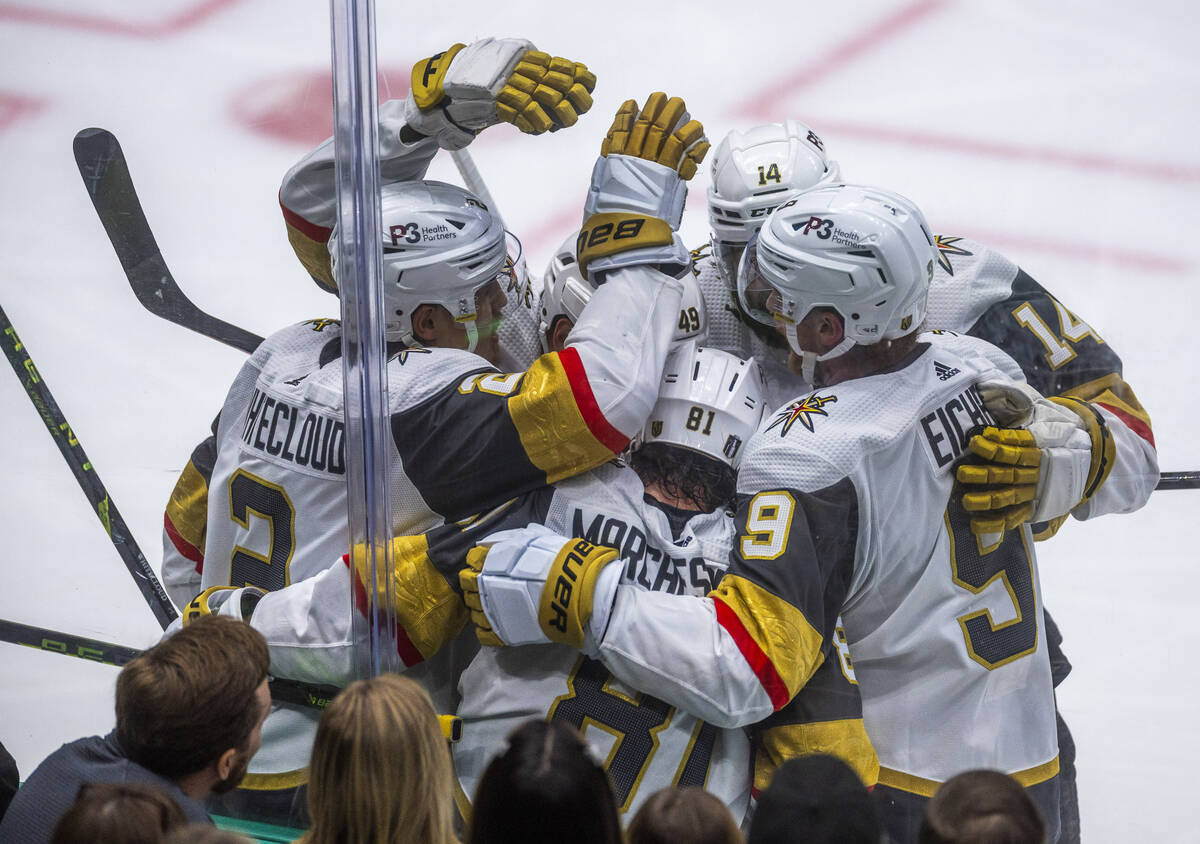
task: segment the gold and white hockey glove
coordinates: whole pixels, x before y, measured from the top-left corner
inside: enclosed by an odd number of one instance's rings
[[[523,132],[537,134],[573,125],[591,106],[596,77],[581,63],[537,51],[528,40],[484,38],[469,45],[458,44],[416,64],[412,71],[411,93],[405,104],[405,121],[415,131],[436,139],[441,148],[455,150],[465,148],[480,131],[500,121],[511,123]]]
[[[971,528],[975,534],[995,534],[1027,522],[1040,522],[1066,516],[1071,510],[1092,497],[1111,472],[1115,458],[1115,446],[1102,413],[1085,401],[1066,397],[1044,398],[1024,383],[985,382],[978,385],[985,404],[1002,427],[988,427],[971,438],[967,447],[978,460],[958,466],[956,477],[966,489],[962,497],[963,508],[972,513]]]
[[[254,609],[266,592],[256,587],[213,586],[197,595],[185,608],[182,614],[182,625],[186,625],[205,615],[220,615],[234,618],[242,621],[249,622]]]
[[[468,553],[468,566],[460,574],[460,584],[481,644],[491,646],[558,643],[581,649],[589,638],[596,642],[603,636],[615,599],[622,566],[608,564],[619,561],[617,550],[595,545],[582,539],[567,539],[536,523],[525,528],[498,532]]]
[[[689,255],[677,233],[686,196],[686,181],[694,175],[710,146],[702,125],[691,118],[682,99],[657,92],[650,95],[640,110],[635,100],[627,100],[618,111],[601,148],[601,154],[593,170],[576,252],[581,269],[596,281],[594,274],[626,266],[650,264],[679,269],[688,265]]]

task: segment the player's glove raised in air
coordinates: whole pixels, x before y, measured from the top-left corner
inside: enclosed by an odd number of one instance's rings
[[[967,446],[976,459],[958,467],[956,477],[963,486],[962,506],[972,514],[971,529],[975,534],[995,534],[1028,522],[1039,522],[1064,516],[1091,497],[1111,473],[1115,457],[1115,447],[1103,415],[1089,403],[1069,397],[1044,398],[1025,383],[985,382],[978,387],[988,409],[1001,427],[987,427],[971,438]]]
[[[538,524],[526,528],[498,532],[468,553],[468,566],[460,573],[460,584],[481,644],[490,646],[559,643],[582,649],[589,639],[595,643],[603,636],[614,602],[622,566],[608,564],[618,562],[617,550],[598,546],[581,539],[567,539]]]
[[[254,609],[266,592],[256,587],[213,586],[193,598],[182,613],[182,622],[184,626],[205,615],[220,615],[234,618],[242,621],[249,622]]]
[[[601,154],[593,170],[576,252],[581,267],[595,282],[600,272],[633,265],[656,264],[673,273],[688,265],[689,255],[677,233],[686,196],[686,181],[694,175],[710,146],[702,125],[691,118],[682,99],[657,92],[650,95],[641,110],[633,99],[622,104],[602,145]]]
[[[405,104],[405,122],[416,132],[436,139],[441,148],[453,150],[465,148],[480,131],[500,121],[511,123],[525,133],[538,134],[573,125],[591,106],[596,78],[584,64],[537,51],[528,40],[484,38],[469,45],[458,44],[416,64],[412,72],[411,93]]]

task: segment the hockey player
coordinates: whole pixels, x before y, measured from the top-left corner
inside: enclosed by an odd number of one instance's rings
[[[576,251],[579,232],[576,231],[563,242],[555,253],[544,274],[539,300],[540,320],[538,331],[538,353],[558,351],[566,346],[570,330],[578,320],[596,287],[580,270],[576,257]],[[703,345],[707,342],[707,318],[704,297],[694,274],[685,274],[680,278],[683,288],[679,315],[672,338],[675,343],[692,340]]]
[[[539,358],[527,371],[502,374],[491,365],[498,351],[490,321],[505,299],[497,279],[505,264],[505,234],[494,216],[465,190],[435,182],[390,181],[382,187],[392,440],[391,469],[396,534],[414,533],[486,509],[520,493],[593,468],[622,451],[652,406],[679,300],[678,275],[688,257],[676,233],[688,178],[708,148],[700,124],[689,118],[681,101],[654,93],[640,112],[633,100],[623,104],[595,169],[587,206],[595,228],[617,228],[620,234],[589,255],[595,272],[606,277],[567,350]],[[194,586],[194,574],[171,578],[180,513],[202,525],[206,551],[192,570],[201,577],[187,616],[219,611],[226,603],[278,633],[294,658],[293,679],[309,680],[323,665],[303,651],[343,651],[353,645],[322,613],[295,615],[285,606],[271,619],[270,591],[317,577],[347,550],[340,327],[335,320],[314,320],[283,330],[264,341],[235,380],[218,421],[208,474],[194,460],[177,487],[167,512],[169,545],[164,574],[177,586]],[[418,178],[440,144],[454,149],[500,118],[537,131],[571,123],[590,105],[591,76],[582,65],[534,52],[527,41],[487,39],[437,55],[418,66],[410,98],[381,106],[381,167],[387,179]],[[315,726],[314,712],[281,705],[273,712],[264,732],[264,749],[246,784],[258,806],[295,798]],[[280,193],[298,253],[334,219],[332,143],[325,143],[289,172]],[[314,275],[337,276],[313,243],[305,257]],[[630,172],[644,175],[636,196],[613,189]],[[194,512],[207,498],[206,519]]]
[[[1046,396],[1068,396],[1089,402],[1102,412],[1124,466],[1113,473],[1094,501],[1073,514],[1080,519],[1103,512],[1131,512],[1144,506],[1159,477],[1150,419],[1122,374],[1121,360],[1100,335],[1008,258],[969,238],[935,234],[938,258],[929,292],[926,328],[949,330],[985,339],[1005,350],[1020,366],[1028,383]],[[787,371],[787,346],[775,331],[747,317],[736,296],[736,270],[745,246],[770,211],[807,189],[839,181],[842,172],[817,133],[797,120],[729,132],[714,152],[707,196],[711,244],[694,252],[693,268],[709,306],[709,343],[741,355],[754,355],[761,364],[770,396],[776,405],[796,392],[795,376]],[[1073,738],[1060,716],[1058,723],[1062,756],[1063,844],[1079,841]],[[1060,645],[1062,637],[1049,614],[1046,619],[1055,687],[1071,669]],[[1055,534],[1063,519],[1035,527],[1035,539],[1044,540]]]
[[[750,441],[740,470],[734,547],[728,572],[707,599],[637,591],[615,586],[599,553],[576,567],[569,591],[563,589],[564,564],[577,540],[556,540],[533,528],[492,538],[462,586],[479,591],[474,619],[486,636],[512,645],[554,640],[555,600],[581,632],[580,638],[617,678],[711,722],[753,724],[790,704],[820,664],[840,609],[862,699],[865,723],[880,760],[879,794],[894,841],[914,841],[923,804],[939,783],[962,770],[981,767],[1005,770],[1025,785],[1046,816],[1054,838],[1058,832],[1057,750],[1051,677],[1029,524],[988,536],[975,534],[955,489],[955,464],[968,447],[967,429],[1000,421],[992,414],[1026,402],[1029,448],[1038,454],[1033,517],[1053,517],[1085,504],[1104,472],[1105,441],[1090,410],[1033,397],[1013,360],[989,343],[946,332],[920,334],[936,245],[918,209],[901,196],[875,189],[836,185],[804,193],[769,215],[756,245],[743,256],[737,279],[744,311],[775,323],[789,344],[792,365],[805,369],[816,388],[777,411]],[[770,730],[762,736],[763,749],[782,758],[805,750]],[[985,443],[1007,439],[992,428],[979,438]]]

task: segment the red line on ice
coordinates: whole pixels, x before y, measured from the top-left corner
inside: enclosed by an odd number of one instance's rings
[[[1114,249],[1105,244],[1036,237],[1025,234],[990,231],[965,226],[952,229],[962,232],[988,246],[1002,250],[1015,261],[1014,253],[1026,253],[1032,251],[1044,252],[1072,259],[1094,263],[1127,266],[1145,271],[1157,271],[1170,273],[1189,274],[1194,270],[1192,262],[1172,257],[1168,254]],[[949,232],[953,230],[944,226],[936,230]]]
[[[734,112],[739,117],[759,119],[778,119],[777,113],[779,100],[787,95],[811,86],[850,62],[946,6],[946,0],[918,0],[899,9],[870,28],[772,83],[738,107]]]
[[[20,118],[38,109],[42,103],[19,95],[0,92],[0,131],[4,131]]]
[[[95,32],[151,38],[172,35],[196,24],[220,10],[241,0],[200,0],[202,1],[172,16],[156,22],[131,22],[103,16],[83,14],[10,3],[0,3],[0,19],[86,30]]]
[[[1015,161],[1025,161],[1061,167],[1109,173],[1122,176],[1169,182],[1200,182],[1200,166],[1186,164],[1118,158],[1084,152],[1072,152],[1050,147],[1038,147],[939,134],[899,128],[885,128],[877,125],[818,120],[811,123],[822,135],[852,137],[926,149],[939,149],[955,153]]]

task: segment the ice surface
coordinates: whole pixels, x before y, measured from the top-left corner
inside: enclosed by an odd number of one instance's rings
[[[599,75],[595,109],[576,127],[541,139],[493,128],[471,148],[509,225],[520,234],[536,269],[577,222],[588,173],[610,115],[622,100],[660,89],[683,96],[716,141],[730,128],[794,116],[816,127],[849,179],[886,184],[916,199],[939,232],[974,236],[1010,254],[1112,343],[1124,359],[1126,376],[1152,414],[1164,469],[1200,469],[1192,368],[1200,353],[1195,325],[1200,163],[1194,140],[1200,106],[1200,65],[1193,48],[1200,7],[1184,2],[875,2],[808,3],[616,2],[600,6],[471,0],[422,14],[414,4],[379,3],[380,60],[389,90],[403,93],[409,64],[452,43],[486,35],[524,35],[551,52],[584,59]],[[336,303],[308,281],[286,242],[275,196],[282,173],[311,143],[329,134],[327,9],[322,3],[275,0],[193,0],[79,4],[0,0],[0,186],[4,265],[0,299],[148,558],[158,566],[163,505],[177,473],[208,428],[242,355],[147,314],[134,299],[75,172],[70,141],[78,128],[103,125],[119,136],[158,242],[181,287],[205,310],[262,334],[299,319],[336,314]],[[1085,841],[1194,841],[1189,782],[1200,747],[1197,706],[1200,633],[1191,616],[1200,578],[1191,526],[1200,509],[1200,492],[1161,492],[1138,514],[1070,525],[1041,553],[1044,596],[1062,628],[1075,671],[1060,691],[1060,704],[1077,737]],[[0,372],[0,520],[5,541],[0,573],[0,617],[139,647],[155,641],[157,627],[15,378]],[[113,669],[0,643],[0,736],[26,774],[59,743],[110,727]],[[690,244],[705,238],[701,177],[683,229]],[[457,180],[447,159],[434,164],[434,176]]]

